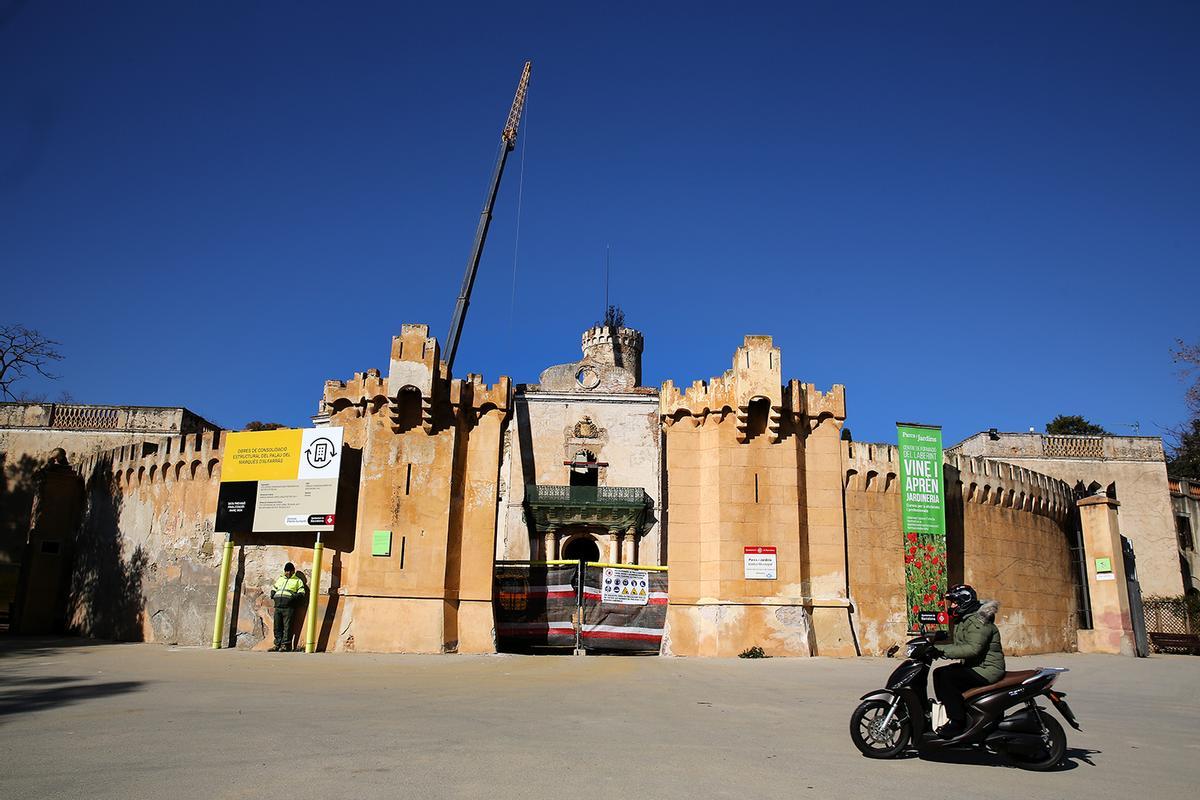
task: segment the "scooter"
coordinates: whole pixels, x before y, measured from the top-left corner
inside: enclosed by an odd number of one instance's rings
[[[1045,696],[1074,730],[1082,730],[1062,693],[1051,690],[1064,668],[1044,668],[1006,673],[1000,681],[964,693],[967,716],[965,729],[943,740],[931,724],[932,704],[928,694],[928,677],[936,651],[936,638],[924,635],[907,642],[907,659],[894,670],[884,688],[865,694],[850,718],[851,739],[864,756],[877,759],[896,758],[914,744],[920,757],[929,757],[942,750],[981,749],[1004,755],[1019,768],[1037,771],[1051,770],[1062,761],[1066,750],[1066,735],[1060,723],[1036,702],[1038,697]]]

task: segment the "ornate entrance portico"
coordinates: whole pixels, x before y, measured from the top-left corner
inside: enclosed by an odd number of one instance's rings
[[[528,485],[524,496],[527,515],[535,537],[541,544],[541,554],[544,561],[566,557],[566,548],[583,538],[593,540],[601,558],[612,563],[636,563],[638,552],[638,540],[645,530],[650,504],[645,491],[636,487]]]

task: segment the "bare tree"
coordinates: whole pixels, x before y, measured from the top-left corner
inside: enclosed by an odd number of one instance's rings
[[[60,343],[44,336],[39,332],[17,324],[0,326],[0,398],[11,400],[18,399],[12,390],[13,385],[21,379],[36,375],[56,380],[59,376],[48,371],[51,362],[62,360],[62,356],[57,348]]]
[[[1172,349],[1173,361],[1180,366],[1179,370],[1180,378],[1186,383],[1190,382],[1185,393],[1185,401],[1193,417],[1200,416],[1200,343],[1190,344],[1179,338],[1176,347]]]

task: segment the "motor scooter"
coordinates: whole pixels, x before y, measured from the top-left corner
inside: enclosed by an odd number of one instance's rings
[[[922,758],[944,750],[979,748],[1004,755],[1019,768],[1037,771],[1050,770],[1061,762],[1066,752],[1066,734],[1058,721],[1036,702],[1038,697],[1045,696],[1074,730],[1082,730],[1062,693],[1051,689],[1065,668],[1044,668],[1006,673],[1000,681],[964,692],[967,720],[964,730],[944,739],[931,729],[932,704],[927,689],[930,669],[935,656],[937,640],[930,636],[921,636],[907,641],[907,659],[892,672],[885,688],[867,693],[851,716],[850,731],[853,742],[864,756],[877,759],[896,758],[913,745]]]

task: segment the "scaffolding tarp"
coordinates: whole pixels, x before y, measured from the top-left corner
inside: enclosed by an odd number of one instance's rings
[[[582,599],[581,642],[585,648],[659,652],[665,626],[668,597],[668,574],[666,569],[627,565],[589,563],[585,566]]]
[[[574,618],[578,600],[578,576],[580,563],[576,561],[555,562],[498,562],[494,570],[496,632],[501,645],[532,646],[536,645],[574,647],[576,639]]]

